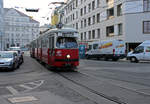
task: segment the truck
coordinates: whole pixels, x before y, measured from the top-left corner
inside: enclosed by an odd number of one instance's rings
[[[138,46],[132,51],[130,51],[127,55],[127,59],[131,61],[129,62],[134,62],[138,63],[140,61],[150,61],[150,40],[147,40],[145,41]]]
[[[94,58],[99,59],[104,58],[105,60],[112,59],[114,61],[116,61],[120,59],[125,57],[126,55],[126,51],[125,42],[122,40],[107,40],[105,41],[99,41],[90,43],[88,47],[88,51],[86,53],[86,57],[87,59]]]

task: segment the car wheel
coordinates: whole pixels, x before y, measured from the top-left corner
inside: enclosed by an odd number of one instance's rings
[[[138,61],[136,57],[131,57],[130,60],[130,62],[136,62],[137,64]]]
[[[20,64],[18,62],[17,68],[21,67],[20,66]]]
[[[108,58],[106,57],[103,58],[105,59],[103,60],[108,61]]]
[[[118,61],[120,59],[116,58],[112,58],[113,61]]]
[[[10,70],[13,71],[16,69],[16,65],[14,63],[12,67]]]
[[[24,63],[24,59],[22,59],[22,63]]]
[[[86,55],[86,59],[89,59],[89,55]]]

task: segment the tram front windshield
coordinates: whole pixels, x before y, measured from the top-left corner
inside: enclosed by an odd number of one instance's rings
[[[56,48],[78,48],[78,47],[77,43],[76,38],[70,37],[59,37],[57,40],[56,46],[58,47]]]

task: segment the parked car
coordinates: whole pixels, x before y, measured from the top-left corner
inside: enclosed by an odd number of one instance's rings
[[[20,47],[11,47],[7,50],[12,51],[17,51],[18,53],[19,58],[19,62],[21,65],[24,61],[23,55],[24,53],[21,49]]]
[[[0,51],[0,69],[5,69],[16,70],[14,69],[19,68],[19,62],[18,57],[16,52],[6,51]]]
[[[90,44],[89,45],[88,51],[86,53],[86,57],[87,59],[92,58],[98,58],[96,59],[104,58],[106,60],[111,59],[115,61],[117,61],[117,60],[125,57],[126,56],[125,51],[125,42],[121,40],[108,40],[106,41],[101,41],[93,42]]]
[[[136,62],[136,63],[140,61],[150,61],[150,40],[146,40],[148,41],[145,41],[142,43],[132,51],[128,53],[127,58],[129,60],[132,62]]]

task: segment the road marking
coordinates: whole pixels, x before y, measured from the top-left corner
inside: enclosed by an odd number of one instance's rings
[[[35,89],[41,86],[44,82],[44,80],[40,80],[36,81],[27,83],[25,83],[18,86],[25,88],[26,90],[22,92],[27,92],[31,90]],[[32,85],[34,87],[29,87],[28,85]]]
[[[30,82],[18,85],[16,85],[16,86],[26,89],[23,91],[19,91],[21,92],[25,93],[26,92],[30,91],[39,87],[44,83],[44,80],[37,80],[39,81]],[[10,90],[8,91],[12,93],[11,94],[15,95],[19,94],[19,92],[18,90],[14,88],[11,86],[6,86],[6,89]],[[30,85],[31,85],[31,86],[30,87]],[[34,87],[31,87],[32,86]]]
[[[19,93],[17,90],[10,86],[5,87],[14,95],[20,94]]]
[[[29,84],[36,85],[37,86],[41,86],[44,82],[44,80],[40,80],[38,81],[26,83]]]
[[[19,86],[29,90],[33,89],[33,88],[26,85],[22,85],[24,84],[20,85]]]
[[[24,97],[20,97],[8,98],[8,99],[11,103],[15,103],[16,104],[16,103],[29,102],[39,100],[33,96],[26,96]]]

